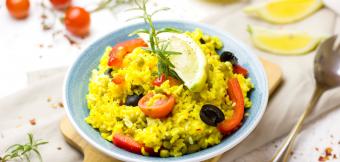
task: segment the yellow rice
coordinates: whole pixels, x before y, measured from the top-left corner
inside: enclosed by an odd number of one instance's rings
[[[232,103],[227,96],[227,79],[233,77],[237,77],[241,86],[245,100],[246,107],[250,107],[251,103],[246,93],[254,87],[249,78],[245,78],[241,75],[232,73],[232,65],[228,62],[220,62],[216,49],[222,48],[222,42],[216,37],[204,35],[201,30],[197,29],[195,31],[186,33],[194,39],[200,46],[204,52],[209,65],[207,70],[208,78],[204,88],[201,92],[197,93],[192,92],[182,85],[170,86],[168,81],[164,82],[160,87],[154,87],[151,83],[157,76],[157,58],[152,54],[145,51],[140,48],[136,48],[133,52],[125,56],[123,63],[123,68],[117,68],[112,71],[112,76],[120,75],[125,77],[124,84],[120,85],[111,82],[111,78],[103,73],[108,70],[107,62],[111,47],[107,48],[100,61],[98,69],[93,70],[89,85],[89,91],[87,97],[88,107],[90,111],[89,115],[85,120],[94,128],[98,129],[102,137],[111,142],[114,133],[123,133],[131,136],[138,142],[145,144],[145,146],[153,148],[155,152],[160,152],[161,157],[174,156],[179,156],[200,150],[219,143],[223,136],[216,127],[210,126],[204,123],[200,118],[200,113],[201,107],[205,104],[212,104],[220,108],[224,113],[226,118],[230,118],[233,113]],[[167,94],[172,94],[177,102],[168,118],[162,119],[155,119],[145,116],[139,108],[120,104],[125,102],[127,95],[138,94],[146,94],[151,91],[164,92]],[[200,43],[200,39],[204,40],[205,44]]]

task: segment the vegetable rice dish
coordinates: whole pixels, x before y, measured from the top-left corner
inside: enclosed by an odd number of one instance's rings
[[[252,103],[247,95],[254,87],[248,75],[247,69],[238,64],[237,57],[230,51],[220,51],[224,44],[216,37],[204,34],[199,28],[194,31],[183,31],[167,28],[158,30],[163,32],[136,31],[138,36],[107,47],[101,58],[97,69],[93,70],[89,81],[88,92],[86,98],[89,110],[89,114],[85,121],[94,128],[98,130],[103,138],[111,142],[116,146],[131,152],[148,156],[173,157],[180,156],[191,153],[219,144],[223,138],[236,131],[242,124],[245,114],[245,109],[250,108]]]

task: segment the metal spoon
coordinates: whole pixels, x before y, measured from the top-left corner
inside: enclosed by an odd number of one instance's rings
[[[290,132],[288,136],[282,145],[278,150],[270,162],[287,162],[295,139],[302,127],[304,121],[307,116],[311,113],[322,94],[326,91],[335,87],[340,86],[340,45],[334,47],[336,40],[337,36],[335,35],[325,40],[320,46],[319,50],[318,50],[314,60],[314,77],[316,81],[316,87],[313,94],[311,101],[301,116],[296,124]]]

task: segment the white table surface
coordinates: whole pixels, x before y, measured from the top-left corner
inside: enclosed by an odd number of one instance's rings
[[[91,34],[88,38],[81,40],[76,39],[79,43],[79,47],[71,46],[63,36],[58,36],[54,39],[52,35],[53,31],[42,31],[40,24],[40,15],[42,12],[39,6],[40,0],[31,0],[31,11],[29,19],[18,21],[13,19],[9,16],[4,4],[5,0],[0,0],[0,72],[1,76],[0,83],[0,97],[14,93],[18,90],[27,86],[27,74],[34,71],[58,67],[63,67],[69,65],[76,56],[90,43],[110,31],[127,24],[125,21],[131,14],[123,12],[113,14],[107,11],[99,12],[92,15]],[[303,161],[310,162],[318,161],[318,158],[323,152],[326,147],[332,147],[336,155],[340,157],[340,130],[338,124],[340,121],[340,110],[335,110],[330,113],[325,115],[320,119],[307,126],[301,134],[296,145],[291,161],[295,162],[299,162]],[[152,4],[156,6],[169,6],[171,10],[159,15],[158,19],[177,19],[195,21],[200,21],[225,9],[227,4],[231,13],[242,8],[238,3],[223,4],[200,0],[158,0],[154,0]],[[236,161],[239,162],[252,162],[256,159],[270,159],[280,141],[278,140],[260,148]],[[338,16],[333,27],[340,34],[340,17]],[[94,4],[94,1],[86,0],[81,1],[79,0],[75,3],[81,5]],[[57,24],[54,30],[64,30],[62,25]],[[116,11],[123,11],[119,7]],[[47,47],[50,45],[54,46],[51,48]],[[315,148],[320,149],[317,152]],[[340,161],[340,159],[336,159],[335,161]],[[43,44],[43,48],[39,47]]]

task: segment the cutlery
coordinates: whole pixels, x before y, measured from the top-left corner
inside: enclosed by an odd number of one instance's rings
[[[335,45],[337,37],[336,35],[325,40],[320,46],[315,57],[314,62],[314,77],[316,81],[316,87],[313,93],[311,101],[289,134],[270,162],[287,162],[293,145],[294,141],[301,129],[305,119],[312,111],[320,98],[324,92],[330,89],[340,86],[340,45]]]

